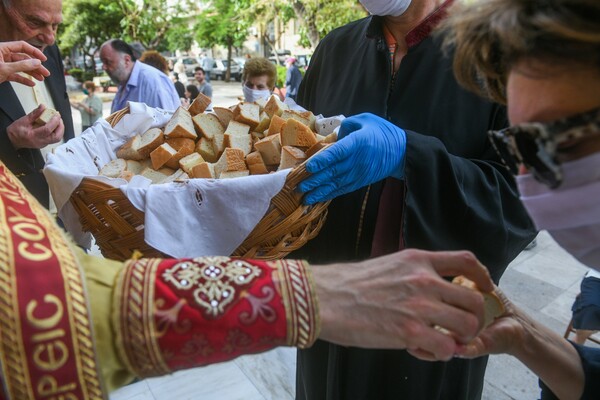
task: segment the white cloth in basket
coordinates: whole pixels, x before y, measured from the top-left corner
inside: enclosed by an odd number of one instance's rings
[[[273,174],[222,180],[193,179],[185,183],[174,183],[151,185],[149,180],[141,176],[135,176],[130,183],[122,179],[113,179],[96,176],[101,167],[116,157],[116,151],[127,139],[152,127],[163,127],[173,114],[138,103],[129,102],[130,112],[113,128],[105,120],[100,120],[80,136],[58,147],[48,157],[44,171],[61,219],[78,244],[88,248],[91,244],[91,235],[82,231],[78,215],[69,201],[70,196],[84,177],[93,177],[121,189],[130,200],[133,205],[145,213],[145,241],[159,251],[175,257],[193,257],[211,255],[230,255],[243,241],[267,211],[272,197],[280,191],[290,170],[286,170]]]

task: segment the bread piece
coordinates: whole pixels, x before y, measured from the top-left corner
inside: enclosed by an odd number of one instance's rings
[[[144,158],[148,157],[151,152],[164,143],[164,135],[162,130],[158,128],[152,128],[147,131],[141,135],[141,139],[138,144],[138,148],[134,147]]]
[[[302,112],[291,110],[286,110],[281,114],[281,118],[285,120],[293,119],[309,127],[313,132],[315,129],[315,121],[316,119],[312,112],[308,111]]]
[[[274,136],[269,136],[255,143],[254,146],[260,153],[266,165],[279,165],[281,158],[281,144],[279,135],[272,135]]]
[[[281,161],[278,170],[284,170],[282,169],[292,168],[302,163],[307,158],[305,153],[301,150],[295,147],[291,146],[282,146],[281,155]]]
[[[139,161],[133,160],[126,160],[126,170],[131,172],[131,173],[135,175],[141,173],[141,171],[145,168],[149,166],[149,164],[147,163],[143,163]]]
[[[241,135],[234,134],[230,134],[226,133],[224,137],[225,138],[224,143],[225,147],[235,148],[239,149],[243,151],[245,156],[251,152],[253,143],[251,135],[247,134],[239,134]]]
[[[156,149],[150,154],[153,169],[157,170],[164,166],[177,152],[173,147],[166,143],[164,143]]]
[[[137,150],[140,147],[141,137],[140,135],[136,135],[131,138],[117,150],[116,154],[118,158],[129,160],[141,160],[148,156],[140,154]]]
[[[227,171],[223,172],[219,175],[219,179],[225,179],[243,177],[249,176],[250,173],[249,170],[245,170],[241,171]]]
[[[117,177],[119,178],[127,180],[129,182],[131,179],[135,174],[130,171],[125,170]]]
[[[199,114],[193,117],[193,123],[198,133],[204,137],[212,141],[216,135],[223,135],[225,130],[217,116],[214,114],[207,113],[205,114]]]
[[[155,170],[151,168],[146,168],[139,174],[151,180],[153,184],[155,184],[162,183],[167,177],[171,175],[172,172],[168,174],[163,173]]]
[[[250,126],[246,124],[245,124],[232,120],[225,131],[225,134],[244,135],[248,135],[250,131]]]
[[[255,151],[250,153],[246,156],[246,163],[251,175],[265,174],[269,173],[269,172],[259,151]]]
[[[210,98],[202,93],[199,93],[198,95],[190,105],[188,108],[189,113],[193,116],[203,113],[207,109],[211,102]]]
[[[321,141],[324,143],[335,143],[337,140],[337,133],[335,132],[333,132],[329,134]]]
[[[268,100],[269,100],[269,96],[255,100],[254,103],[258,105],[259,105],[259,107],[261,114],[264,112],[264,109]]]
[[[222,172],[237,171],[242,171],[248,169],[245,163],[245,159],[243,151],[239,149],[226,148],[214,167],[215,176],[220,177]]]
[[[281,116],[284,111],[290,109],[287,105],[280,101],[277,96],[272,95],[266,103],[264,108],[264,112],[271,118],[275,115]]]
[[[501,300],[495,292],[487,293],[481,292],[484,298],[484,328],[488,326],[493,323],[495,319],[499,317],[505,313],[505,308]],[[452,282],[471,289],[475,290],[479,290],[474,282],[465,277],[461,275],[454,278]]]
[[[205,162],[203,158],[199,153],[195,152],[191,154],[186,156],[179,160],[179,164],[181,169],[187,173],[190,174],[191,169],[196,165],[201,164],[199,163]]]
[[[34,122],[35,125],[42,126],[46,124],[56,115],[60,115],[60,113],[54,109],[46,107],[42,113]]]
[[[276,115],[271,118],[271,119],[269,127],[267,132],[267,136],[275,135],[280,133],[283,126],[286,122],[284,119]]]
[[[177,170],[179,167],[179,160],[188,155],[194,153],[195,149],[195,144],[194,140],[186,138],[169,138],[166,142],[178,152],[175,155],[165,163],[165,166]]]
[[[216,178],[215,171],[215,164],[206,162],[203,162],[194,166],[190,173],[190,177],[195,178],[199,178],[212,179]]]
[[[308,148],[318,142],[313,131],[307,126],[294,119],[288,119],[282,128],[281,134],[281,142],[282,146],[291,146],[304,147]]]
[[[231,109],[222,107],[213,107],[213,112],[215,113],[224,129],[229,125],[229,123],[233,118],[233,112]]]
[[[179,107],[175,112],[165,127],[164,131],[164,135],[171,138],[182,137],[184,138],[197,139],[197,135],[195,131],[194,126],[191,115],[185,108]]]
[[[260,121],[258,125],[254,128],[254,131],[257,132],[263,133],[268,129],[270,125],[271,119],[264,111],[260,115]]]
[[[184,171],[182,169],[178,169],[172,174],[166,177],[161,183],[165,183],[189,179],[189,175]]]
[[[223,152],[225,148],[225,143],[224,145],[225,140],[225,136],[223,135],[215,135],[215,136],[212,142],[212,146],[217,158],[220,157]]]
[[[125,159],[114,159],[107,163],[100,169],[99,174],[110,178],[116,178],[120,176],[126,169],[127,164]]]
[[[219,157],[219,155],[215,150],[211,141],[205,138],[201,138],[196,145],[195,151],[199,153],[205,161],[213,163],[217,161]]]
[[[237,106],[233,111],[233,119],[236,121],[249,126],[250,130],[254,130],[258,126],[260,122],[260,109],[257,104],[245,102],[240,102]]]
[[[253,144],[263,139],[264,139],[265,135],[264,133],[255,132],[251,132],[252,142]],[[254,147],[253,148],[254,150]]]
[[[319,143],[316,143],[312,146],[306,151],[306,157],[309,158],[313,156],[315,154],[322,149],[327,146],[327,144],[322,142],[317,142]]]

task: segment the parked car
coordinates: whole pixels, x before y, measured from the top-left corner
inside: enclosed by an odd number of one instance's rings
[[[226,75],[227,65],[228,60],[219,59],[215,59],[213,64],[213,68],[210,72],[210,76],[211,80],[220,80],[224,79]],[[240,82],[241,79],[241,70],[240,66],[236,61],[231,60],[230,78]]]
[[[243,71],[245,63],[247,59],[246,57],[233,57],[232,60],[236,62],[240,67],[240,71]]]
[[[185,71],[187,76],[189,77],[193,77],[195,72],[195,68],[200,66],[197,59],[192,57],[182,57],[182,61],[185,67]]]

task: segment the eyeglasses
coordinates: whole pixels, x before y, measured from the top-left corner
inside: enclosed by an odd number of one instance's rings
[[[577,115],[548,123],[524,123],[497,131],[489,131],[488,134],[496,151],[509,170],[516,175],[520,164],[522,164],[533,174],[536,179],[552,188],[558,187],[562,181],[562,170],[557,157],[560,145],[569,141],[596,134],[600,134],[600,108]]]

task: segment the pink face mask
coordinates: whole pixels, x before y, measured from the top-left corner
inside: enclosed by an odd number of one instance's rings
[[[557,189],[550,189],[545,185],[536,181],[532,175],[523,175],[517,176],[517,182],[523,203],[538,229],[548,230],[557,243],[581,262],[591,268],[600,270],[600,152],[574,161],[561,164],[563,175],[563,182]]]

